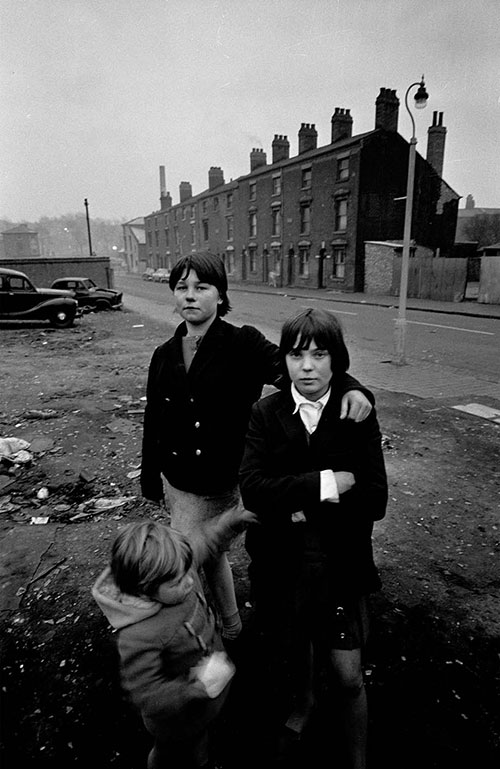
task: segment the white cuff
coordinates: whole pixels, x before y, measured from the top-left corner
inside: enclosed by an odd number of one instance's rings
[[[320,471],[320,501],[339,502],[339,497],[338,488],[334,471],[329,469],[327,470]]]

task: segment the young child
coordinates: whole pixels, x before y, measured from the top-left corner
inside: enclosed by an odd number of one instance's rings
[[[240,474],[240,486],[244,507],[256,513],[260,525],[250,525],[245,543],[252,560],[250,572],[256,605],[257,619],[277,648],[276,659],[280,660],[291,650],[295,680],[299,683],[295,707],[286,726],[300,733],[314,704],[314,664],[320,662],[340,694],[349,767],[364,769],[367,716],[361,657],[367,634],[367,595],[380,587],[380,579],[373,560],[371,537],[374,521],[384,517],[387,503],[387,480],[375,408],[363,422],[340,419],[340,385],[350,364],[339,321],[332,313],[311,308],[284,323],[279,349],[290,380],[286,389],[262,399],[253,407]]]
[[[191,769],[208,766],[208,744],[209,728],[220,712],[228,692],[235,668],[225,653],[216,620],[205,599],[198,569],[208,557],[216,555],[245,525],[256,518],[249,512],[231,510],[214,522],[208,522],[191,541],[171,527],[158,522],[140,522],[129,524],[120,531],[112,547],[111,562],[92,587],[92,595],[118,635],[122,687],[129,699],[141,714],[146,728],[156,740],[148,758],[148,769]]]

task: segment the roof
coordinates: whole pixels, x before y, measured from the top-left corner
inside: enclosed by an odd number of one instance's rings
[[[7,230],[4,230],[2,234],[30,234],[37,235],[39,231],[31,229],[26,224],[22,224],[15,227],[11,228]]]
[[[478,215],[500,215],[500,208],[485,208],[476,207],[468,209],[458,209],[458,218],[471,218]]]
[[[0,265],[0,273],[2,274],[6,274],[18,277],[27,277],[24,273],[13,269],[1,267]]]

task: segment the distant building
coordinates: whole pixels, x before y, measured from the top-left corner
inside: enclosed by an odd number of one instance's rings
[[[477,217],[488,217],[493,216],[500,217],[500,208],[492,208],[476,207],[475,201],[472,195],[468,194],[466,198],[465,208],[458,209],[456,235],[456,242],[466,242],[470,239],[470,235],[467,232],[469,222]]]
[[[2,232],[3,247],[2,256],[7,259],[23,258],[30,257],[37,257],[41,256],[40,245],[37,231],[30,229],[26,223]]]
[[[208,174],[208,189],[194,196],[189,182],[180,182],[179,202],[174,205],[170,193],[166,191],[164,166],[160,166],[160,209],[145,216],[146,250],[148,267],[171,267],[181,256],[203,250],[218,254],[224,259],[230,278],[254,284],[272,282],[279,286],[325,287],[342,291],[363,291],[365,282],[365,241],[401,240],[403,235],[409,143],[397,133],[399,101],[394,90],[381,88],[375,104],[375,128],[363,134],[352,135],[353,120],[348,109],[337,107],[331,119],[330,143],[319,147],[315,124],[302,123],[298,135],[297,155],[291,157],[288,136],[275,134],[273,141],[271,163],[262,147],[251,149],[249,173],[227,183],[220,167],[211,167]],[[412,237],[417,244],[443,256],[448,255],[454,243],[459,196],[441,177],[443,165],[446,128],[442,124],[442,113],[434,112],[433,122],[428,131],[427,160],[417,153]]]
[[[143,270],[146,264],[145,237],[144,217],[138,217],[123,224],[122,224],[124,248],[121,254],[124,264],[128,272],[136,273]]]

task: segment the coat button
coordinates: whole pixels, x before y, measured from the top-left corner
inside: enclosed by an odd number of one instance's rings
[[[195,453],[197,455],[195,456],[200,456],[201,454],[201,450],[199,449],[197,449]]]
[[[196,427],[194,428],[198,428],[200,427],[200,423],[198,420],[197,422],[195,422],[194,426]]]
[[[165,397],[165,401],[168,402],[170,402],[170,398],[169,397]]]
[[[177,456],[177,452],[173,451],[172,450],[172,455],[175,456]]]

